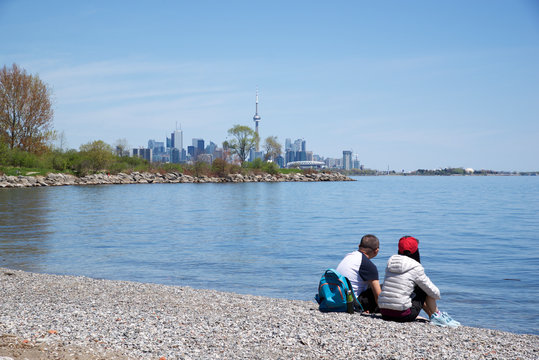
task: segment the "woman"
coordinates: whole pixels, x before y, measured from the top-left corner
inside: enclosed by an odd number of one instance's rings
[[[422,309],[428,314],[431,323],[438,326],[458,327],[460,323],[454,320],[447,314],[439,311],[436,304],[436,300],[440,299],[440,291],[430,280],[426,275],[423,267],[420,263],[420,256],[418,246],[418,240],[410,236],[404,236],[399,240],[398,249],[398,255],[391,256],[387,264],[384,282],[378,302],[383,319],[401,322],[414,321]]]

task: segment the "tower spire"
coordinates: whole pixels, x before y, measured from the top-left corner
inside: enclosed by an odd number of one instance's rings
[[[256,96],[255,111],[255,115],[253,116],[253,120],[255,123],[255,131],[258,136],[259,130],[258,132],[259,122],[261,119],[261,118],[258,113],[258,105],[259,101],[258,92],[258,87],[256,90]],[[259,152],[259,145],[257,141],[256,147],[256,151]]]

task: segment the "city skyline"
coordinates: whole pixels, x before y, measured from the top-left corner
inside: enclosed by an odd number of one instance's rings
[[[210,140],[206,143],[206,138],[191,137],[192,146],[184,146],[183,131],[180,125],[180,129],[175,130],[160,141],[155,138],[149,138],[146,145],[130,146],[130,155],[143,157],[149,161],[179,163],[199,161],[198,155],[207,154],[213,156],[202,160],[203,161],[210,162],[223,156],[222,142],[217,144]],[[342,168],[346,152],[350,154],[350,162],[348,167],[344,167],[345,170],[362,168],[359,159],[359,154],[353,154],[348,150],[343,150],[343,156],[336,158],[328,157],[307,149],[306,140],[303,138],[295,139],[293,143],[291,138],[285,138],[285,143],[280,143],[282,152],[279,159],[275,159],[279,166],[285,167],[288,162],[303,161],[318,161],[325,162],[327,168]],[[253,161],[256,157],[264,158],[264,150],[259,152],[252,148],[247,161]],[[119,139],[122,145],[129,143],[129,139]],[[116,152],[121,151],[117,147]],[[258,114],[257,110],[254,114]]]
[[[510,2],[495,0],[436,2],[425,1],[372,3],[365,1],[346,1],[336,4],[312,1],[257,3],[242,1],[220,3],[163,1],[157,7],[144,2],[78,2],[60,1],[40,2],[0,0],[0,31],[4,34],[0,51],[0,66],[16,63],[51,87],[54,104],[54,129],[65,134],[70,149],[98,139],[110,144],[125,137],[133,148],[164,136],[163,130],[178,122],[191,133],[219,142],[226,138],[227,130],[236,124],[253,126],[253,92],[260,89],[260,137],[277,136],[282,144],[287,137],[308,139],[310,149],[325,157],[341,158],[343,149],[357,153],[367,169],[406,171],[452,167],[514,171],[536,171],[539,167],[539,121],[539,6],[535,1],[519,0]]]

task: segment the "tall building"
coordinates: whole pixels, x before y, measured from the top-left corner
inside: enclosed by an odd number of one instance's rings
[[[198,155],[206,153],[205,152],[204,140],[199,138],[193,138],[192,141],[192,145],[194,149],[194,156],[193,154],[194,159],[191,160],[196,160],[198,156]]]
[[[175,130],[171,135],[171,142],[170,146],[171,148],[175,148],[181,151],[183,148],[183,131],[181,130]]]
[[[207,154],[215,155],[214,154],[217,148],[217,146],[214,142],[210,141],[210,144],[206,146],[205,151],[206,155]]]
[[[291,150],[292,148],[292,143],[290,138],[286,138],[285,141],[285,151]]]
[[[350,170],[352,167],[352,151],[348,151],[347,150],[343,151],[343,169],[346,170]]]
[[[180,150],[176,148],[172,148],[171,151],[171,162],[176,164],[180,163],[181,159],[181,152]]]
[[[293,151],[297,152],[302,151],[303,151],[305,146],[305,141],[302,139],[296,139],[293,144],[292,147],[293,147]]]
[[[259,126],[259,122],[261,119],[261,118],[258,113],[258,88],[256,91],[256,104],[255,115],[253,116],[253,120],[255,123],[255,131],[258,136],[259,133],[259,129],[258,131]],[[259,145],[257,141],[256,148],[256,152],[259,152]]]
[[[132,151],[133,155],[133,157],[137,157],[142,158],[148,161],[148,162],[152,162],[152,156],[153,152],[152,149],[146,148],[141,148],[137,149],[135,147]]]
[[[351,167],[354,169],[359,169],[361,168],[360,163],[358,156],[358,154],[354,154],[353,166]]]

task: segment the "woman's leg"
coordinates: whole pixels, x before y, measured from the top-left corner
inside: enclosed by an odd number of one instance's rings
[[[437,304],[435,299],[429,296],[427,296],[423,306],[423,310],[428,314],[429,318],[434,313],[438,312]]]

